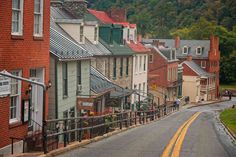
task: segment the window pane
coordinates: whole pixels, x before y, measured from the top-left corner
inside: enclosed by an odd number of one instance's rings
[[[40,1],[42,0],[35,0],[34,3],[34,11],[38,13],[40,13]]]
[[[13,0],[12,3],[12,8],[19,9],[20,9],[20,0]]]
[[[10,119],[16,118],[16,111],[17,101],[17,97],[11,97],[11,102],[10,106],[11,104],[10,109]]]

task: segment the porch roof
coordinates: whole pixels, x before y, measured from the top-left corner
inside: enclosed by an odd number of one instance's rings
[[[133,90],[125,89],[113,83],[105,76],[100,72],[93,67],[91,66],[90,74],[91,78],[91,90],[96,93],[102,93],[106,91],[110,91],[111,93],[111,95],[110,96],[114,98],[119,97],[121,97],[129,95],[133,92],[131,91]]]

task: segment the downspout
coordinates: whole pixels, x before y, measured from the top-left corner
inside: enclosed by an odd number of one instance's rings
[[[58,78],[57,77],[58,71],[57,67],[58,61],[59,60],[55,59],[55,64],[54,62],[55,66],[55,114],[56,112],[55,116],[57,120],[58,116],[58,92],[57,94],[58,88]]]

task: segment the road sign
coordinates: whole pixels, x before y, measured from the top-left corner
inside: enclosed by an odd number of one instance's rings
[[[7,77],[0,75],[0,97],[4,97],[10,94],[11,90],[10,92],[10,79],[11,78]]]

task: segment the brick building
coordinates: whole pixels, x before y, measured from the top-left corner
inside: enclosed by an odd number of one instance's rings
[[[41,82],[48,83],[49,79],[49,31],[50,9],[49,11],[50,1],[42,0],[6,0],[1,2],[0,9],[0,71],[5,70],[15,75]],[[38,86],[32,85],[31,92],[28,83],[11,79],[10,83],[11,91],[10,95],[0,96],[0,125],[1,123],[0,132],[0,154],[6,154],[10,152],[9,144],[11,143],[10,137],[23,138],[28,132],[28,130],[34,131],[34,124],[29,122],[35,121],[41,125],[42,123],[42,108],[43,104],[42,97],[42,88]],[[21,146],[18,151],[22,151],[22,142],[17,142],[17,145]],[[47,94],[46,96],[46,111],[47,109]],[[28,101],[30,106],[26,106]]]
[[[207,72],[215,74],[215,97],[216,99],[219,95],[219,72],[220,68],[219,64],[220,60],[219,39],[220,38],[216,36],[212,36],[211,35],[210,40],[181,40],[178,36],[174,39],[144,39],[143,42],[146,43],[151,43],[154,41],[152,40],[157,40],[161,43],[166,47],[171,48],[176,48],[176,54],[177,58],[181,61],[178,61],[181,63],[186,60],[188,55],[192,55],[192,60],[197,64],[204,70]]]
[[[166,48],[161,45],[160,45],[154,41],[153,44],[147,44],[146,47],[151,49],[151,51],[149,54],[149,59],[148,80],[148,86],[149,92],[153,94],[154,98],[154,102],[158,104],[162,104],[166,101],[174,101],[178,95],[177,91],[178,83],[178,61],[179,61],[176,57],[176,49],[172,48]],[[166,95],[166,100],[165,98]]]

